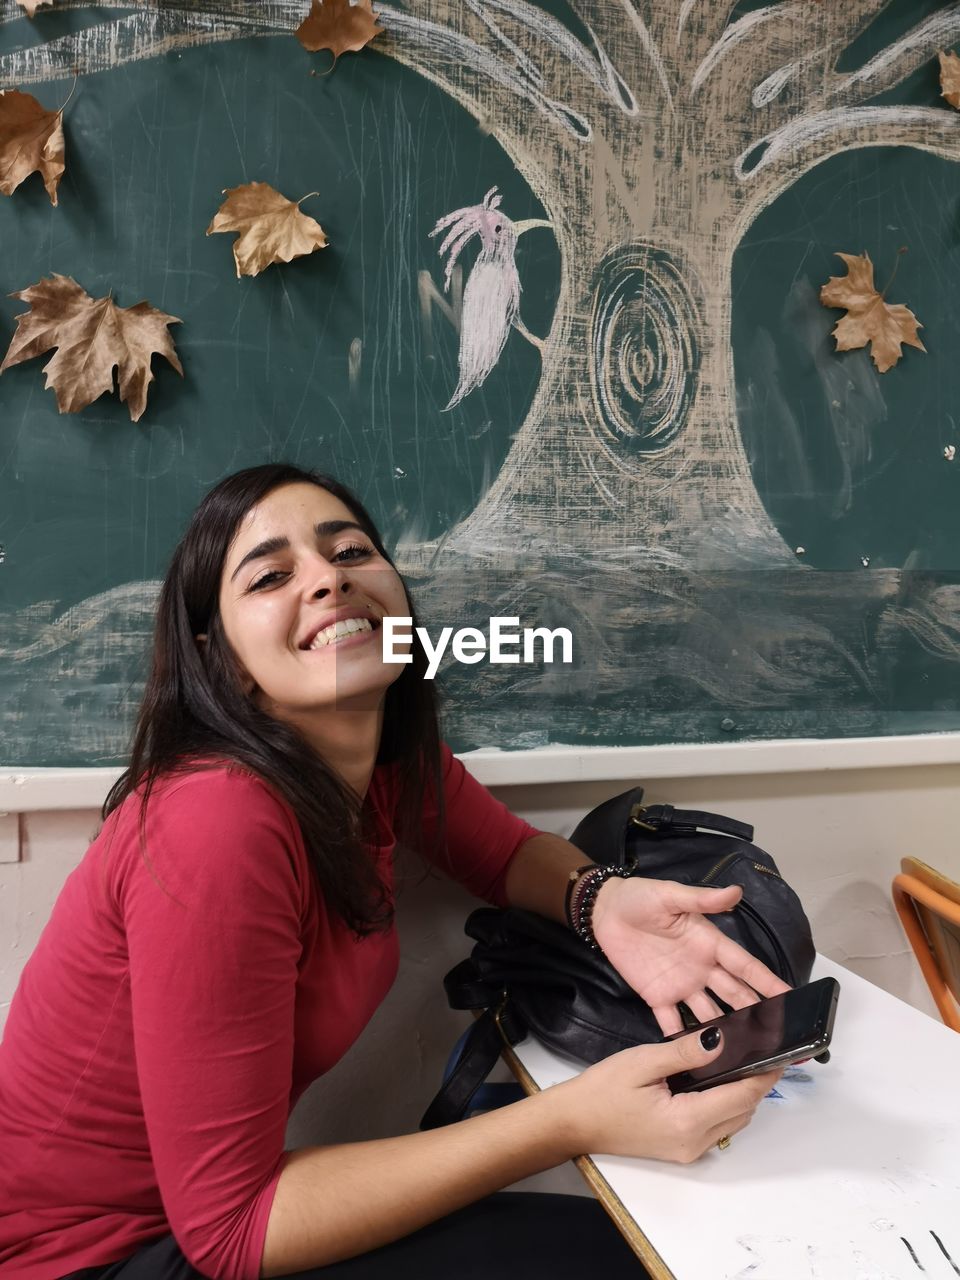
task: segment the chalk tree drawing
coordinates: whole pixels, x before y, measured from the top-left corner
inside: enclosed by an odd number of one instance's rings
[[[380,6],[380,49],[440,85],[494,134],[545,209],[562,254],[562,281],[552,330],[543,342],[543,371],[537,394],[503,466],[474,511],[442,540],[445,561],[505,568],[515,561],[519,529],[526,557],[565,555],[576,573],[620,559],[620,592],[649,567],[687,573],[738,567],[778,568],[804,581],[807,594],[836,600],[838,612],[827,624],[799,624],[784,609],[772,610],[767,624],[773,647],[799,636],[819,653],[802,674],[791,657],[777,663],[759,652],[740,689],[731,672],[697,670],[696,680],[744,706],[763,701],[765,689],[797,688],[828,673],[854,673],[855,609],[843,624],[840,587],[797,563],[758,498],[737,425],[731,345],[731,263],[739,241],[756,216],[809,169],[846,148],[908,145],[953,160],[960,158],[960,115],[946,108],[875,104],[871,100],[960,39],[960,3],[946,4],[853,72],[836,69],[845,49],[887,5],[887,0],[779,0],[736,17],[734,0],[570,0],[586,32],[581,39],[548,12],[528,0],[408,0]],[[127,0],[106,0],[97,11],[125,11],[79,33],[0,57],[0,88],[89,74],[190,46],[291,30],[303,17],[301,0],[222,0],[206,7],[182,0],[128,7]],[[858,589],[885,603],[874,637],[876,650],[904,631],[951,661],[960,659],[960,602],[953,588],[898,602],[898,573],[890,571]],[[486,355],[471,355],[454,399],[475,383],[494,344],[485,333]],[[435,547],[402,548],[402,563],[428,565]],[[643,621],[637,612],[621,619],[626,634]],[[609,653],[611,680],[618,666],[615,635]],[[15,20],[13,0],[4,0],[4,21]],[[649,676],[663,660],[647,656]]]
[[[758,499],[737,431],[730,341],[732,255],[753,218],[806,170],[846,147],[911,144],[954,159],[960,157],[960,117],[937,108],[866,105],[960,35],[960,5],[948,5],[854,73],[834,70],[841,53],[885,4],[885,0],[819,4],[806,0],[769,4],[729,24],[730,0],[655,0],[651,3],[573,3],[590,36],[581,42],[539,8],[522,0],[425,0],[385,17],[395,53],[446,87],[495,133],[542,202],[562,247],[563,282],[539,396],[498,481],[460,535],[474,544],[495,545],[505,516],[520,506],[526,519],[569,538],[565,510],[576,507],[585,541],[603,525],[601,539],[673,552],[692,565],[776,562],[788,554]]]

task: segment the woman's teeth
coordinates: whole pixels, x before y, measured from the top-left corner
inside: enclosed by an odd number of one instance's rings
[[[324,647],[338,639],[356,632],[373,630],[371,622],[365,618],[353,618],[342,620],[320,631],[311,643],[309,649],[314,650]]]

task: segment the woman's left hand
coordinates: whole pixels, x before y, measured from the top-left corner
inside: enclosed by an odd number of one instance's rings
[[[632,877],[628,879],[612,878],[602,885],[593,908],[592,922],[595,938],[610,962],[651,1008],[665,1036],[684,1029],[677,1005],[681,1000],[700,1021],[708,1021],[723,1013],[706,988],[735,1009],[757,1002],[758,996],[772,996],[788,990],[790,986],[706,919],[706,915],[732,910],[743,892],[737,885],[717,890],[686,886],[669,881]]]

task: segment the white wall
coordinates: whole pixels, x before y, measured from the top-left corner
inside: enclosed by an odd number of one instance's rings
[[[960,879],[960,774],[952,764],[662,780],[649,784],[646,800],[710,809],[753,822],[758,843],[772,852],[809,909],[819,950],[896,995],[933,1014],[933,1007],[893,911],[888,887],[903,855],[913,853]],[[443,973],[468,951],[461,924],[474,903],[463,891],[435,878],[422,879],[421,868],[406,866],[399,908],[403,960],[397,985],[363,1036],[337,1068],[308,1092],[290,1125],[292,1142],[334,1141],[401,1132],[413,1128],[438,1083],[446,1055],[468,1017],[446,1009],[441,982]],[[0,865],[0,1021],[5,1015],[20,970],[34,946],[62,882],[81,856],[98,823],[95,812],[87,810],[22,814],[21,861]],[[536,825],[568,835],[583,812],[629,785],[622,781],[495,787],[503,801]]]

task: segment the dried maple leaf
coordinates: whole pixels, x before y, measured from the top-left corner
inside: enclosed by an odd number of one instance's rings
[[[53,0],[17,0],[18,5],[23,8],[31,19],[35,16],[36,10],[41,7],[53,4]]]
[[[207,229],[207,234],[235,231],[240,233],[233,246],[238,278],[243,275],[255,276],[273,263],[288,262],[297,257],[307,255],[327,245],[327,238],[320,224],[300,211],[299,203],[290,200],[266,183],[254,182],[224,191],[226,198]]]
[[[15,90],[0,92],[0,193],[10,196],[30,174],[39,171],[52,204],[56,207],[58,186],[65,169],[65,143],[62,125],[62,108],[49,112],[31,95]]]
[[[335,60],[344,52],[359,51],[384,29],[376,24],[370,0],[358,0],[353,4],[345,0],[311,0],[311,11],[296,31],[296,36],[308,51],[331,50]]]
[[[941,51],[938,55],[940,64],[940,71],[941,95],[954,107],[960,109],[960,57],[954,54]]]
[[[916,330],[923,326],[905,305],[886,303],[874,286],[873,265],[866,251],[861,255],[837,254],[849,268],[847,277],[833,277],[821,288],[820,299],[824,306],[847,309],[847,314],[837,324],[832,332],[839,351],[861,348],[870,342],[872,358],[879,372],[885,372],[900,360],[904,343],[926,352]]]
[[[17,328],[1,367],[0,372],[57,347],[56,354],[44,367],[47,387],[55,390],[60,413],[76,412],[114,389],[114,369],[118,372],[120,399],[128,404],[131,419],[138,422],[146,407],[148,385],[153,379],[151,360],[153,354],[163,355],[182,376],[183,370],[166,326],[180,321],[143,302],[129,308],[118,308],[111,298],[92,299],[73,279],[56,274],[10,296],[31,304],[31,311],[17,316]]]

